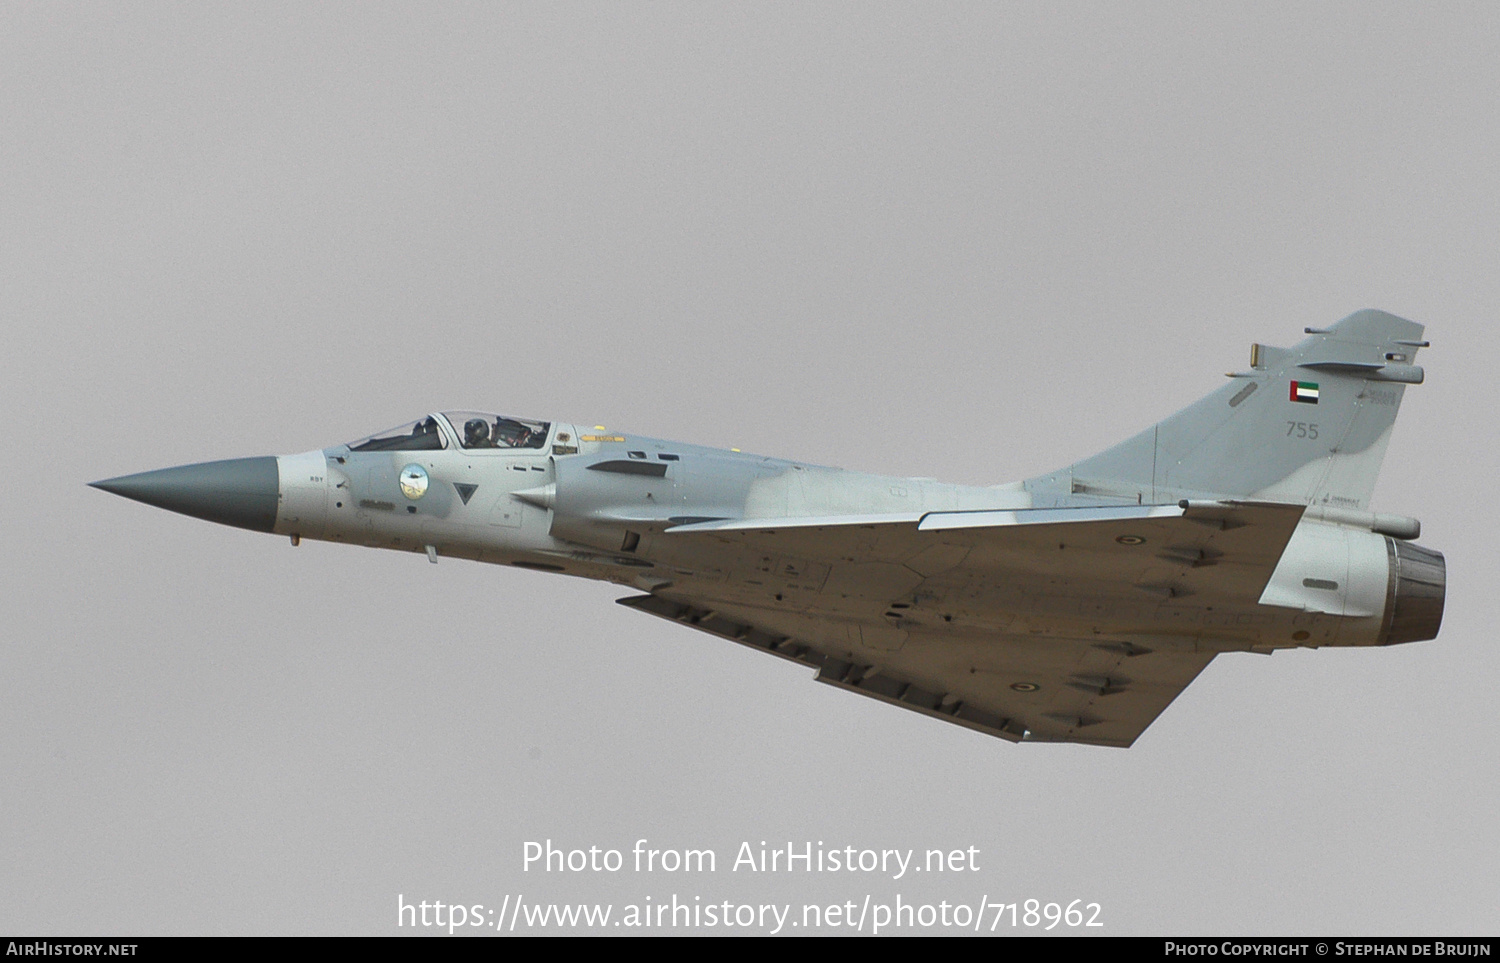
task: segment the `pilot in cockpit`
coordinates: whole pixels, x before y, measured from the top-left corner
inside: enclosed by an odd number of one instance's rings
[[[476,417],[468,420],[464,425],[465,437],[464,443],[466,448],[491,448],[495,446],[490,437],[490,427],[485,419]]]

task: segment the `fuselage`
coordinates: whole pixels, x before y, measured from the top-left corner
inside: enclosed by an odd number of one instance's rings
[[[850,471],[564,423],[527,422],[544,428],[526,447],[467,446],[448,415],[431,415],[443,447],[361,449],[362,442],[277,458],[280,498],[273,531],[279,534],[536,568],[628,584],[638,583],[643,569],[679,562],[663,533],[670,527],[708,520],[876,515],[1031,507],[1030,495],[1018,485],[988,488],[859,473]],[[415,466],[426,478],[425,484],[403,486],[402,474]]]
[[[1364,526],[1305,519],[1264,595],[1254,602],[1157,592],[1128,572],[1103,587],[1037,577],[983,579],[939,551],[902,563],[868,562],[852,552],[833,558],[809,552],[776,554],[674,537],[672,529],[712,521],[826,518],[917,519],[931,512],[1026,511],[1034,501],[1024,484],[981,487],[867,474],[593,428],[464,412],[439,414],[366,441],[278,458],[279,498],[273,530],[297,541],[308,538],[500,564],[614,582],[668,597],[710,598],[788,634],[842,638],[840,624],[887,626],[904,640],[913,629],[930,628],[981,640],[994,634],[1073,638],[1179,635],[1185,644],[1222,650],[1331,645],[1368,645],[1390,640],[1396,550],[1391,539]],[[517,444],[506,444],[497,426],[475,439],[472,428],[481,419],[527,428]],[[877,638],[868,628],[853,646]]]

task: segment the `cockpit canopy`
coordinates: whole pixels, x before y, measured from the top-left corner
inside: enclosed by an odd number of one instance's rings
[[[479,412],[454,411],[442,413],[453,428],[461,446],[466,449],[540,449],[545,445],[550,427],[549,423]]]
[[[357,452],[399,451],[440,450],[447,447],[447,441],[434,415],[349,443],[350,450]]]
[[[451,437],[464,449],[542,449],[546,443],[551,423],[480,412],[453,411],[429,416],[348,444],[349,450],[357,452],[442,450],[448,447]]]

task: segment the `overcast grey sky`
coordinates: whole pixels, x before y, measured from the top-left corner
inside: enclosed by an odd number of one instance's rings
[[[0,602],[0,932],[45,934],[396,933],[396,897],[497,906],[502,899],[825,903],[864,899],[1100,902],[1105,934],[1493,934],[1500,926],[1496,728],[1495,307],[1500,278],[1500,18],[1491,4],[6,4],[0,7],[0,403],[11,431]],[[615,606],[609,587],[511,569],[255,535],[149,509],[84,487],[97,478],[209,459],[301,451],[349,440],[443,407],[491,409],[869,470],[988,485],[1036,474],[1101,449],[1213,389],[1257,341],[1284,345],[1363,306],[1428,324],[1427,384],[1408,392],[1374,508],[1416,515],[1449,564],[1448,609],[1439,640],[1399,648],[1221,656],[1130,751],[1006,743],[814,684],[807,671]],[[741,840],[874,848],[977,848],[979,873],[904,878],[729,872]],[[720,869],[710,876],[522,872],[524,841],[572,846],[714,848]]]

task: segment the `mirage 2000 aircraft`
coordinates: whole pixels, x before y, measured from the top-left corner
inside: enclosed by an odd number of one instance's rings
[[[1218,653],[1298,647],[1386,645],[1435,638],[1443,615],[1446,571],[1442,554],[1414,544],[1416,519],[1370,512],[1368,503],[1406,385],[1421,383],[1422,325],[1366,309],[1309,335],[1292,349],[1253,345],[1250,367],[1193,405],[1106,451],[1040,477],[990,488],[872,475],[568,424],[470,411],[444,411],[346,445],[301,454],[202,463],[95,482],[98,488],[173,511],[256,531],[473,560],[609,581],[637,590],[622,605],[813,668],[822,682],[1007,740],[1066,741],[1127,748]]]

